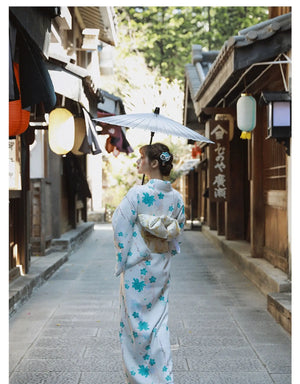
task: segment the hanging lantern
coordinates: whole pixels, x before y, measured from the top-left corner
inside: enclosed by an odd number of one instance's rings
[[[198,157],[200,157],[200,156],[202,152],[201,148],[195,143],[192,149],[192,158],[195,159]]]
[[[79,150],[79,149],[81,146],[86,135],[86,130],[85,119],[80,117],[77,117],[74,119],[75,123],[75,137],[74,144],[72,149],[72,153],[76,155],[83,155],[84,153],[80,151]]]
[[[30,115],[30,111],[22,109],[21,99],[17,99],[19,100],[9,101],[9,136],[15,136],[23,133],[27,129],[29,125]],[[18,88],[20,94],[19,68],[19,63],[13,63],[13,67],[16,80]]]
[[[255,128],[256,124],[256,100],[251,95],[247,94],[242,94],[237,103],[237,124],[238,128],[242,131],[241,138],[244,139],[251,139],[251,131]]]
[[[52,151],[59,155],[63,155],[67,153],[72,150],[74,143],[74,118],[71,112],[64,108],[56,108],[50,112],[49,117],[48,137],[49,141],[49,145]]]

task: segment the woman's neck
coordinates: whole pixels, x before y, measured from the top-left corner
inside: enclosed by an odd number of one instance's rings
[[[164,180],[164,178],[160,171],[157,169],[153,169],[155,170],[151,171],[151,174],[150,172],[148,176],[149,178],[150,179],[157,179]]]

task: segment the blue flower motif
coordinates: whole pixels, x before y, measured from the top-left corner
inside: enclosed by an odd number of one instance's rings
[[[146,350],[150,350],[151,346],[150,348],[150,345],[149,345],[145,347]]]
[[[159,199],[163,199],[164,197],[164,195],[161,191],[158,195]]]
[[[144,361],[145,360],[149,360],[150,356],[147,354],[143,356]]]
[[[156,364],[155,359],[150,359],[150,365],[152,366]]]
[[[167,377],[166,375],[166,380],[169,381],[171,381],[171,377],[168,375]]]
[[[140,272],[142,275],[146,275],[148,271],[146,270],[148,269],[144,268],[140,270]]]
[[[130,250],[127,255],[130,256],[134,255],[133,254]]]
[[[139,313],[135,312],[131,315],[135,318],[138,318],[139,317]]]
[[[126,326],[124,324],[121,320],[120,325],[120,327],[123,328]]]
[[[167,371],[167,367],[165,365],[162,370],[164,372],[166,372]]]
[[[118,243],[119,248],[122,249],[124,248],[124,244],[122,243]]]
[[[121,262],[122,260],[122,254],[120,252],[117,254],[118,258],[118,262]]]
[[[164,301],[164,296],[161,295],[159,298],[160,301]]]
[[[156,280],[157,279],[153,276],[149,279],[150,283],[154,283]]]
[[[131,210],[133,216],[134,214],[135,216],[136,212],[135,210]]]
[[[144,263],[148,266],[152,265],[151,264],[151,261],[149,260],[148,260]]]
[[[149,326],[147,322],[140,321],[139,324],[138,328],[142,331],[143,330],[149,330]]]
[[[118,235],[120,237],[124,236],[123,235],[123,232],[119,232]]]
[[[184,226],[184,223],[180,223],[179,226],[181,228],[185,227]]]
[[[133,334],[134,338],[137,338],[138,337],[138,333],[134,331]]]
[[[147,304],[147,309],[151,309],[152,305],[152,303],[151,302]]]
[[[130,373],[133,377],[134,376],[136,375],[136,372],[132,370]]]
[[[152,206],[155,200],[155,198],[152,194],[152,196],[149,195],[149,193],[143,193],[144,197],[143,196],[142,202],[147,205],[148,205],[148,207]]]
[[[179,202],[177,204],[177,208],[180,208],[181,206]]]
[[[129,289],[130,286],[126,283],[125,286],[126,289]]]
[[[139,365],[139,368],[138,373],[143,376],[146,377],[150,376],[149,375],[149,368],[143,365]]]
[[[173,206],[169,206],[169,210],[171,213],[174,209],[174,207]]]
[[[137,236],[137,232],[133,232],[133,237],[136,237]]]
[[[132,283],[132,287],[139,292],[143,291],[145,284],[145,282],[144,281],[140,281],[136,278],[134,278]]]

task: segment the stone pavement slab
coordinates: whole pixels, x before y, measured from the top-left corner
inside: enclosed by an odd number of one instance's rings
[[[199,232],[186,231],[181,254],[173,258],[171,277],[169,324],[174,365],[174,384],[291,384],[291,337],[274,319],[267,311],[266,298],[212,243]],[[10,384],[124,384],[118,335],[119,327],[119,279],[114,277],[114,255],[111,224],[97,224],[94,231],[57,271],[10,317]]]

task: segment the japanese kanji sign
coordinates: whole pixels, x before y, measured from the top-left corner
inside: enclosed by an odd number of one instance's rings
[[[216,144],[210,146],[209,163],[209,178],[210,182],[209,189],[209,195],[210,201],[215,201],[217,202],[226,201],[228,197],[229,166],[229,125],[228,121],[224,120],[219,120],[215,121],[210,121],[210,137]]]

